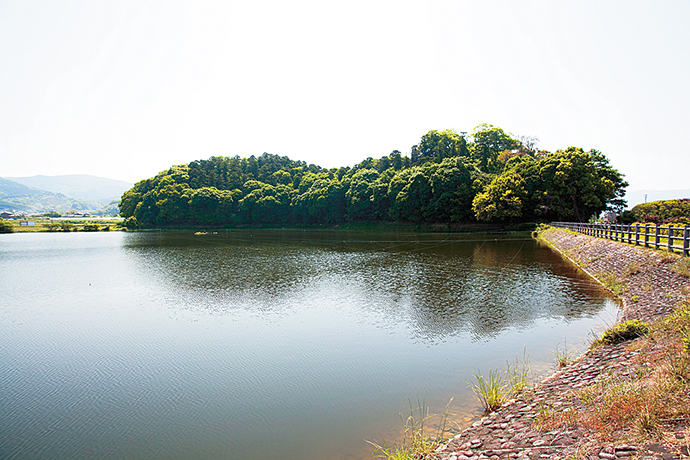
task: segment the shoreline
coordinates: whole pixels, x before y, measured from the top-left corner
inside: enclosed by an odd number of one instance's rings
[[[548,429],[537,423],[546,414],[565,414],[588,409],[577,395],[583,390],[612,378],[625,379],[636,373],[641,365],[635,359],[641,354],[642,337],[631,341],[591,349],[536,385],[534,389],[507,402],[497,411],[483,417],[437,449],[433,458],[440,460],[554,459],[577,458],[596,460],[628,457],[665,460],[681,457],[673,445],[660,443],[640,443],[636,445],[624,441],[624,436],[619,433],[618,439],[600,439],[592,428],[575,424]],[[605,287],[622,301],[621,320],[655,321],[671,313],[690,291],[690,280],[670,269],[680,257],[652,250],[554,228],[550,228],[537,236],[538,241],[550,247]]]

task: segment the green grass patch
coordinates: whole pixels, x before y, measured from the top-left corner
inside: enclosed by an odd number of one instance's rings
[[[602,336],[602,337],[594,341],[592,345],[594,347],[604,345],[611,345],[634,339],[646,335],[649,331],[649,324],[635,320],[626,320],[606,330]]]

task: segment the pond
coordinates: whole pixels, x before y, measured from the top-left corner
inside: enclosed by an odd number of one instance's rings
[[[399,416],[422,399],[437,414],[453,398],[450,408],[457,426],[465,426],[482,411],[467,385],[475,372],[486,374],[528,354],[535,379],[554,371],[554,349],[584,351],[591,333],[615,322],[618,306],[607,292],[555,253],[524,234],[365,233],[328,230],[222,230],[198,236],[190,231],[119,233],[44,233],[0,235],[0,459],[259,459],[276,458],[297,460],[371,458],[372,448],[366,441],[399,441],[403,427]]]

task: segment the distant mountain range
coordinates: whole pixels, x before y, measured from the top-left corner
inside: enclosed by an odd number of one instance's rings
[[[0,178],[0,210],[34,213],[40,213],[53,211],[62,212],[72,210],[95,213],[114,214],[118,212],[117,205],[122,194],[134,185],[127,182],[87,175],[63,175],[57,176],[10,177]]]

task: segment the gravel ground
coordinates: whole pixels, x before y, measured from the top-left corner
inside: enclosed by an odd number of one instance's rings
[[[662,444],[638,445],[597,442],[592,433],[583,428],[542,431],[535,428],[534,420],[545,407],[577,411],[580,400],[573,396],[573,390],[581,389],[612,376],[623,378],[636,371],[636,352],[630,341],[622,344],[601,347],[591,350],[539,384],[534,391],[504,404],[501,409],[479,420],[437,450],[435,458],[440,460],[517,459],[558,459],[578,457],[590,460],[611,459],[626,457],[666,460],[679,458],[683,455]],[[672,312],[683,296],[690,294],[690,280],[672,270],[680,261],[678,256],[552,228],[542,234],[540,240],[559,252],[610,289],[623,300],[622,319],[636,319],[647,322]],[[679,425],[676,429],[678,439],[689,435],[687,426]]]

